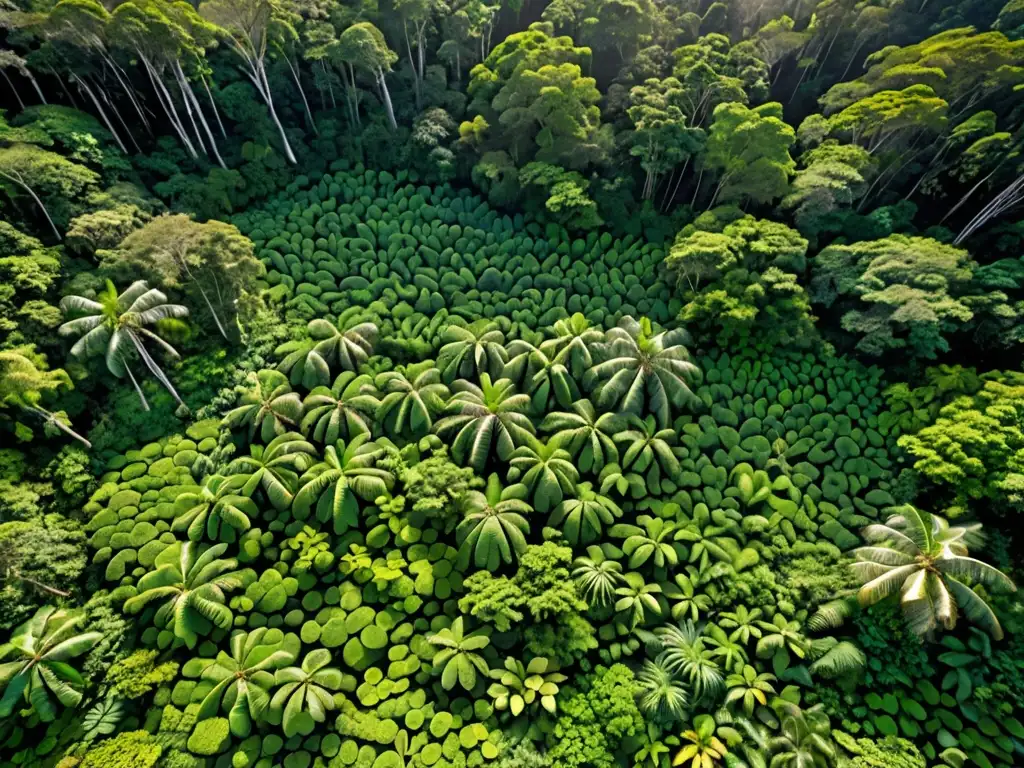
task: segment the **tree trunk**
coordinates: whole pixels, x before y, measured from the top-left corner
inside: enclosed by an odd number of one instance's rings
[[[286,135],[284,128],[277,115],[273,102],[272,95],[266,75],[265,65],[261,59],[256,59],[251,63],[256,72],[249,73],[265,101],[272,120],[277,128],[282,142],[286,158],[292,165],[296,165],[297,161]]]
[[[29,406],[30,410],[40,416],[46,422],[54,426],[85,445],[88,449],[92,447],[91,443],[84,437],[56,418],[55,414],[40,407],[36,406]]]
[[[412,72],[413,78],[415,101],[417,111],[422,110],[420,85],[420,80],[416,64],[412,52],[408,32],[407,23],[403,21],[403,29],[407,50],[408,58]]]
[[[204,74],[200,73],[200,78],[202,82],[216,120],[221,134],[223,138],[228,139],[227,134],[221,120],[219,112]]]
[[[8,173],[0,170],[0,175],[16,184],[27,192],[33,199],[42,212],[58,241],[63,239],[61,234],[56,227],[45,206],[42,201],[31,187],[25,182],[19,173]]]
[[[205,132],[213,154],[220,167],[226,170],[227,167],[218,150],[214,136],[205,118],[202,108],[197,99],[180,66],[179,62],[175,61],[173,64],[175,75],[184,100],[188,103],[190,100],[194,107]]]
[[[313,118],[305,92],[300,79],[300,72],[288,56],[284,56],[285,60],[295,82],[301,97],[304,107],[305,114],[310,127],[316,136],[320,134]]]
[[[121,360],[127,374],[136,392],[140,398],[144,411],[150,411],[150,408],[143,392],[137,381],[132,373],[128,364],[122,356]]]
[[[82,77],[75,76],[75,80],[90,99],[104,123],[113,136],[119,148],[126,154],[128,154],[127,149],[92,89],[88,85]]]
[[[170,96],[149,60],[139,53],[140,59],[144,65],[158,99],[169,121],[191,157],[197,159],[198,153],[186,133],[178,115],[176,108]]]
[[[16,87],[9,77],[4,69],[0,66],[0,74],[6,82],[10,89],[12,91],[21,111],[25,109],[25,105]]]
[[[137,152],[141,153],[141,148],[136,140],[132,131],[121,114],[115,102],[111,100],[106,92],[101,90],[99,95],[101,96],[125,131]]]
[[[398,126],[395,117],[392,103],[389,92],[387,87],[383,70],[378,67],[377,74],[377,80],[380,87],[389,122],[392,130],[396,130]]]

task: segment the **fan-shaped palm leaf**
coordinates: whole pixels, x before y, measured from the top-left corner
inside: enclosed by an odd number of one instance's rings
[[[525,516],[533,510],[525,500],[528,491],[525,486],[518,484],[503,488],[497,475],[492,473],[488,479],[484,494],[475,490],[467,491],[459,501],[464,516],[456,531],[460,546],[458,556],[459,569],[466,570],[471,560],[477,569],[496,570],[502,562],[510,563],[525,551],[529,525]]]
[[[532,497],[534,507],[540,512],[547,512],[562,502],[563,498],[570,496],[575,492],[579,475],[572,463],[570,454],[553,443],[543,443],[532,437],[528,437],[525,444],[515,449],[510,457],[511,468],[508,473],[508,479],[513,482],[521,482],[528,488]]]
[[[488,665],[482,656],[477,652],[487,647],[490,643],[489,635],[483,630],[468,634],[464,633],[463,617],[459,616],[453,622],[450,628],[445,628],[427,637],[428,643],[441,647],[431,662],[435,672],[440,672],[442,685],[445,690],[451,690],[458,682],[466,691],[471,691],[477,683],[477,672],[485,676],[489,673]]]
[[[307,653],[300,667],[286,667],[275,672],[275,681],[278,686],[270,703],[271,712],[281,715],[284,732],[287,738],[297,735],[309,735],[317,723],[324,723],[327,713],[335,709],[334,692],[340,690],[343,683],[343,676],[340,670],[328,666],[331,662],[331,651],[322,647]]]
[[[492,444],[496,444],[498,457],[508,461],[517,444],[533,433],[533,425],[525,413],[530,399],[525,395],[515,393],[512,383],[504,378],[492,384],[489,374],[482,373],[479,386],[463,380],[457,381],[453,387],[455,391],[446,408],[451,413],[435,423],[435,432],[442,435],[453,434],[452,453],[456,461],[470,466],[479,473],[484,469]]]
[[[358,375],[351,371],[344,371],[338,375],[331,387],[319,386],[314,388],[302,402],[305,413],[301,423],[301,431],[318,442],[332,444],[341,439],[350,439],[360,434],[372,434],[373,415],[377,406],[377,400],[365,392],[365,388],[371,385],[372,379],[368,374]]]
[[[665,667],[662,660],[651,661],[647,659],[636,675],[638,686],[637,703],[643,713],[664,719],[682,720],[689,704],[689,694],[683,682],[671,671]]]
[[[613,524],[616,519],[622,516],[622,509],[608,497],[593,491],[591,482],[584,482],[575,487],[575,497],[563,500],[552,512],[548,522],[548,526],[561,529],[566,542],[575,547],[599,540],[605,527]]]
[[[547,353],[522,339],[517,339],[508,346],[509,359],[503,368],[502,376],[513,381],[520,390],[530,395],[532,412],[536,414],[546,413],[550,406],[568,407],[579,398],[579,390],[577,384],[565,366],[549,357]]]
[[[585,373],[593,364],[593,347],[604,340],[604,333],[598,328],[593,327],[582,313],[574,313],[571,317],[559,319],[551,329],[553,336],[541,343],[540,349],[555,362],[565,366],[576,380],[582,380]]]
[[[454,324],[448,326],[443,335],[444,344],[438,353],[437,366],[445,382],[451,382],[459,378],[466,379],[479,375],[499,376],[508,358],[508,354],[503,345],[505,338],[497,324],[491,320],[481,319],[465,327]]]
[[[599,546],[589,546],[587,550],[587,556],[578,558],[574,562],[574,569],[572,573],[581,597],[592,606],[599,607],[610,604],[615,597],[615,589],[625,582],[621,564],[605,555]]]
[[[155,625],[170,631],[190,648],[195,647],[199,635],[209,633],[214,627],[227,630],[232,624],[232,614],[227,605],[226,593],[242,586],[242,579],[235,571],[238,562],[233,559],[219,559],[227,550],[227,544],[219,544],[203,549],[196,542],[173,545],[158,555],[155,562],[156,568],[140,578],[137,585],[137,594],[125,601],[123,608],[126,613],[137,614],[152,603],[159,603],[152,618]]]
[[[176,507],[181,510],[172,523],[172,530],[176,532],[186,531],[190,540],[199,542],[204,536],[212,541],[235,542],[238,534],[251,528],[251,519],[258,514],[258,509],[251,499],[238,493],[243,486],[242,475],[229,479],[219,475],[206,476],[197,492],[181,494],[176,501]]]
[[[581,472],[600,472],[607,464],[619,462],[619,453],[613,437],[621,430],[623,420],[620,415],[609,413],[598,414],[590,400],[579,400],[573,403],[569,412],[554,412],[547,415],[540,424],[541,431],[553,433],[550,442],[569,451],[576,461]]]
[[[248,385],[240,394],[237,406],[225,414],[224,421],[227,426],[232,428],[247,426],[250,443],[259,432],[261,442],[268,443],[276,437],[297,429],[303,417],[303,405],[298,393],[293,392],[287,378],[276,370],[262,370],[257,374],[251,374]]]
[[[298,520],[306,520],[315,509],[316,518],[322,523],[333,521],[334,532],[340,534],[358,525],[359,513],[358,499],[371,502],[388,492],[394,486],[394,476],[389,472],[376,466],[376,462],[384,455],[384,448],[369,440],[366,433],[357,436],[348,443],[340,442],[325,449],[324,460],[312,466],[301,476],[293,504],[293,513]]]
[[[666,427],[671,423],[671,408],[679,409],[697,400],[689,387],[699,379],[699,370],[691,361],[684,345],[689,338],[683,329],[655,332],[647,318],[638,321],[628,316],[622,319],[617,327],[608,331],[605,342],[597,347],[601,361],[588,370],[584,380],[585,385],[595,392],[598,407],[613,408],[642,417],[648,413],[654,414],[659,426]]]
[[[8,642],[0,647],[0,683],[3,687],[3,694],[0,698],[0,718],[10,717],[20,702],[25,702],[45,723],[56,719],[59,706],[74,707],[81,702],[85,681],[79,673],[68,661],[82,655],[92,648],[104,636],[99,632],[78,632],[85,619],[84,614],[59,610],[51,606],[43,606],[37,610],[33,617],[15,629]]]
[[[420,436],[432,430],[435,416],[443,411],[450,392],[447,386],[441,382],[441,372],[430,360],[379,374],[374,384],[382,395],[377,404],[375,418],[392,434],[410,434]]]
[[[299,474],[309,468],[316,453],[315,448],[298,433],[286,433],[275,438],[265,446],[256,444],[250,445],[250,455],[236,458],[225,469],[229,474],[242,476],[236,481],[241,483],[239,493],[251,497],[258,489],[262,489],[264,496],[278,510],[286,509],[292,502]]]
[[[274,352],[283,356],[277,370],[289,376],[293,386],[301,385],[309,389],[330,384],[331,372],[356,371],[372,355],[378,332],[377,325],[362,318],[362,308],[352,307],[340,316],[336,324],[321,318],[311,320],[307,326],[311,339],[284,343]]]
[[[938,627],[953,629],[960,611],[998,640],[1004,635],[1001,626],[990,605],[968,585],[974,583],[1011,591],[1017,589],[1012,581],[998,569],[968,556],[968,548],[980,541],[980,525],[952,527],[942,518],[906,505],[894,509],[884,525],[870,525],[863,530],[863,536],[871,544],[853,551],[858,560],[852,566],[864,584],[857,595],[861,605],[870,605],[898,592],[901,605],[912,629],[920,635],[929,635]]]

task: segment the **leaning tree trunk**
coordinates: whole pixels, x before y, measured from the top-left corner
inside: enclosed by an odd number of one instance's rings
[[[42,212],[58,241],[63,239],[61,234],[55,225],[46,207],[42,201],[32,188],[25,182],[20,173],[14,172],[10,173],[8,172],[0,171],[0,176],[6,178],[26,191],[32,198]]]
[[[266,74],[266,68],[262,59],[255,58],[249,60],[251,71],[247,72],[267,106],[271,118],[278,130],[283,146],[286,158],[293,165],[298,163],[286,135],[284,128],[277,115],[273,102],[272,94]]]
[[[214,156],[219,166],[226,171],[227,167],[218,150],[215,138],[206,119],[201,106],[185,76],[178,61],[174,61],[172,67],[183,98],[191,114],[193,106],[206,135],[207,139]]]
[[[25,105],[16,87],[4,69],[0,67],[0,74],[6,82],[10,89],[12,91],[21,111],[25,109]]]
[[[398,126],[395,118],[394,111],[389,91],[387,87],[383,70],[379,67],[376,72],[378,84],[381,90],[383,101],[392,130],[396,130]]]

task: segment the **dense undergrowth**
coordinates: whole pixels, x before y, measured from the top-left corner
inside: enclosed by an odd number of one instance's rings
[[[273,0],[33,2],[0,3],[2,102],[0,121],[0,654],[0,767],[29,768],[1012,768],[1024,762],[1024,618],[1016,591],[1015,523],[1024,499],[1024,282],[1020,225],[1024,15],[1018,2],[663,3],[638,1],[301,3]]]

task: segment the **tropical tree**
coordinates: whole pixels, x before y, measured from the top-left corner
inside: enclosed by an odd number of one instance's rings
[[[264,719],[270,702],[269,690],[275,685],[275,671],[295,661],[296,654],[281,642],[272,642],[271,638],[281,634],[280,630],[270,630],[264,626],[248,632],[238,631],[230,637],[230,652],[220,651],[215,660],[203,669],[201,678],[213,684],[201,702],[197,719],[215,717],[222,710],[227,712],[230,731],[235,737],[246,738],[251,732],[253,723],[259,723]]]
[[[330,649],[319,648],[307,653],[299,667],[292,666],[279,669],[275,672],[275,681],[278,687],[270,703],[270,712],[281,715],[285,736],[289,738],[296,735],[309,735],[317,723],[324,723],[328,712],[335,709],[334,693],[342,688],[343,676],[340,670],[329,666],[332,660]]]
[[[338,36],[336,56],[341,61],[353,68],[357,67],[370,73],[382,98],[389,124],[393,131],[398,128],[386,79],[386,75],[399,57],[389,48],[381,31],[370,22],[362,21],[351,25]],[[354,81],[354,71],[351,77]]]
[[[664,659],[659,657],[655,660],[645,659],[643,665],[636,675],[638,685],[637,702],[642,712],[667,720],[681,720],[689,705],[689,694],[685,686],[673,671],[665,666]]]
[[[226,472],[230,475],[240,475],[240,493],[250,497],[261,488],[267,500],[278,510],[286,509],[292,502],[300,473],[308,469],[317,453],[315,448],[298,433],[288,432],[275,438],[265,446],[257,444],[249,445],[250,455],[237,457],[227,465]]]
[[[564,539],[574,547],[591,543],[599,540],[605,527],[611,525],[623,514],[621,508],[608,497],[594,491],[591,483],[585,482],[575,487],[575,497],[564,499],[552,512],[548,522],[548,526],[561,529]]]
[[[525,711],[534,714],[539,704],[548,713],[554,715],[557,709],[556,700],[560,684],[569,678],[560,672],[558,662],[544,657],[534,657],[525,668],[521,661],[507,657],[503,669],[491,670],[489,674],[491,678],[499,681],[490,685],[487,692],[494,700],[495,709],[499,711],[507,710],[516,718]]]
[[[614,525],[609,532],[611,537],[624,539],[622,549],[628,557],[628,568],[638,568],[645,564],[648,560],[652,560],[655,567],[662,571],[668,567],[677,565],[680,557],[679,549],[674,543],[677,526],[674,521],[648,515],[641,515],[636,518],[637,525],[622,523]]]
[[[0,698],[0,718],[8,718],[14,713],[20,702],[24,702],[44,722],[55,721],[59,706],[75,707],[81,702],[86,682],[79,672],[68,662],[88,651],[102,639],[103,633],[78,631],[85,619],[84,613],[71,612],[44,605],[27,621],[16,628],[9,640],[0,647],[0,684],[3,688],[3,694]]]
[[[344,371],[338,375],[331,387],[317,386],[307,396],[303,402],[304,416],[301,423],[301,431],[318,442],[331,444],[341,439],[351,439],[361,434],[371,435],[373,425],[373,416],[377,403],[375,399],[365,391],[371,385],[372,379],[368,374],[358,375],[351,371]]]
[[[248,386],[240,393],[238,405],[225,414],[224,421],[229,428],[248,426],[248,437],[251,442],[258,431],[262,442],[269,443],[276,437],[298,429],[303,413],[303,403],[298,393],[293,392],[287,378],[278,371],[265,369],[250,375]]]
[[[370,502],[389,491],[393,487],[394,477],[392,473],[375,465],[384,454],[383,448],[371,441],[366,433],[361,433],[347,443],[342,441],[326,447],[323,461],[308,468],[299,480],[299,488],[294,497],[293,512],[297,519],[306,520],[315,508],[317,520],[323,523],[333,521],[334,532],[340,534],[358,525],[359,513],[358,498]]]
[[[374,385],[381,395],[376,406],[375,418],[391,433],[421,435],[429,433],[433,427],[435,415],[443,411],[450,392],[448,388],[441,380],[441,372],[430,359],[419,364],[412,364],[379,374]]]
[[[440,671],[442,685],[445,690],[451,690],[458,682],[466,691],[471,691],[475,686],[478,672],[485,676],[489,674],[489,668],[483,657],[477,652],[487,647],[491,643],[487,633],[481,630],[468,634],[464,633],[463,616],[458,616],[449,627],[427,636],[428,643],[441,647],[433,658],[432,665],[435,671]]]
[[[135,281],[120,295],[110,281],[95,300],[75,295],[64,296],[60,305],[64,313],[75,316],[57,328],[60,335],[79,337],[69,352],[74,359],[85,359],[100,354],[104,355],[107,369],[118,378],[128,376],[146,410],[150,408],[131,370],[130,364],[138,358],[179,404],[184,405],[169,379],[146,348],[146,342],[152,342],[174,360],[179,358],[178,352],[155,332],[145,327],[178,319],[188,315],[187,307],[167,303],[167,297],[158,290],[150,289],[144,281]]]
[[[485,491],[469,490],[459,498],[459,505],[463,511],[463,519],[459,524],[456,532],[460,545],[458,556],[459,567],[465,571],[472,559],[475,568],[496,571],[502,562],[510,563],[525,551],[529,525],[525,516],[533,510],[525,500],[528,492],[524,485],[516,484],[503,488],[497,474],[493,473],[488,478]]]
[[[650,413],[654,415],[659,426],[666,427],[671,423],[671,407],[680,408],[696,400],[689,386],[699,378],[699,369],[691,362],[685,345],[689,337],[683,329],[655,332],[649,319],[642,317],[640,321],[628,316],[621,319],[618,326],[608,331],[605,342],[597,347],[601,361],[588,370],[583,383],[595,394],[598,406],[640,416]]]
[[[644,420],[632,415],[630,419],[630,428],[615,435],[615,441],[626,449],[621,453],[621,466],[631,472],[642,473],[646,472],[646,484],[654,492],[658,491],[662,477],[673,478],[680,473],[680,464],[672,449],[672,443],[676,443],[676,432],[670,428],[659,429],[653,416],[648,415]]]
[[[482,472],[490,451],[492,443],[496,443],[498,457],[505,460],[510,458],[517,444],[534,431],[532,423],[525,413],[529,403],[528,395],[517,394],[510,380],[502,379],[492,383],[488,373],[481,373],[479,386],[462,379],[453,385],[454,392],[446,407],[451,414],[439,420],[435,425],[434,431],[439,434],[454,434],[451,444],[453,456],[458,462],[470,465],[477,473]]]
[[[276,349],[275,354],[283,355],[277,370],[289,375],[293,385],[301,385],[310,389],[316,386],[325,386],[331,382],[331,370],[346,371],[357,371],[372,355],[378,332],[377,325],[365,320],[359,307],[354,307],[339,316],[336,324],[318,317],[308,323],[309,339],[287,342]]]
[[[674,581],[663,585],[663,593],[672,605],[671,610],[672,619],[679,620],[688,619],[695,622],[700,619],[701,614],[706,614],[712,609],[712,600],[710,596],[698,591],[699,572],[692,566],[688,566],[686,574],[681,572],[674,575]]]
[[[242,486],[241,477],[228,478],[215,474],[205,477],[198,491],[181,494],[176,501],[176,505],[181,511],[172,522],[172,530],[176,532],[186,531],[190,541],[201,541],[204,535],[212,541],[235,542],[238,534],[251,528],[251,519],[259,514],[258,506],[249,498],[239,493]]]
[[[29,346],[0,351],[0,409],[12,406],[33,414],[43,421],[44,429],[55,429],[72,437],[90,449],[92,444],[84,437],[72,429],[70,421],[63,411],[53,412],[42,406],[43,398],[62,389],[69,389],[73,387],[71,377],[62,369],[46,370],[44,357],[36,352],[33,346]],[[19,421],[15,421],[14,430],[20,439],[30,439],[34,431]]]
[[[666,668],[682,677],[686,681],[696,700],[713,701],[720,693],[724,685],[724,676],[712,650],[707,645],[699,629],[691,622],[687,621],[676,625],[665,625],[654,630],[654,634],[663,650],[659,656]]]
[[[780,735],[770,740],[768,745],[772,764],[781,768],[800,768],[805,765],[815,768],[827,768],[836,764],[838,758],[837,751],[832,741],[829,720],[821,703],[806,709],[801,709],[791,705],[787,707],[782,718]]]
[[[590,606],[601,607],[609,604],[614,600],[616,588],[624,582],[621,563],[605,555],[601,547],[594,545],[587,548],[587,556],[576,558],[572,575],[580,595]]]
[[[540,431],[553,433],[549,442],[565,449],[572,455],[582,472],[600,472],[606,464],[619,462],[619,454],[614,438],[621,428],[622,416],[604,411],[599,416],[590,400],[582,399],[571,404],[571,412],[554,412],[546,415],[540,425]]]
[[[567,318],[560,318],[551,329],[552,337],[543,341],[539,349],[555,362],[565,366],[575,380],[581,380],[587,370],[593,366],[593,347],[604,340],[604,333],[598,328],[593,327],[582,313],[577,312]]]
[[[496,323],[490,320],[480,319],[465,327],[452,324],[445,331],[443,337],[444,344],[438,354],[437,365],[445,381],[450,383],[457,378],[466,379],[478,374],[486,373],[492,376],[499,376],[508,361],[508,353],[504,346],[505,337]]]
[[[893,509],[886,523],[866,526],[861,535],[871,544],[853,551],[858,561],[851,566],[864,583],[857,595],[861,605],[870,605],[899,592],[901,606],[911,628],[919,635],[931,635],[939,626],[948,630],[954,628],[960,611],[996,639],[1003,638],[1003,629],[985,598],[968,585],[974,583],[1012,591],[1016,590],[1014,583],[998,569],[969,556],[969,547],[980,543],[980,525],[952,526],[941,517],[905,505]]]
[[[194,648],[200,635],[208,634],[215,627],[226,631],[232,624],[232,614],[227,605],[226,593],[243,586],[243,580],[236,571],[238,562],[234,559],[220,559],[229,546],[222,543],[203,549],[198,543],[190,541],[183,544],[176,544],[164,550],[155,560],[156,569],[145,573],[137,582],[137,593],[125,601],[123,608],[127,614],[137,614],[152,603],[159,602],[153,617],[153,624],[171,632],[175,638]]]
[[[758,620],[757,624],[763,633],[756,646],[756,655],[760,658],[769,658],[778,653],[787,654],[791,653],[800,659],[806,658],[808,648],[808,641],[801,631],[801,626],[797,621],[789,619],[781,613],[776,613],[770,622]]]
[[[718,618],[718,624],[725,629],[730,630],[729,638],[746,644],[752,639],[759,639],[762,635],[762,630],[757,624],[763,612],[760,608],[749,609],[743,605],[738,605],[734,611],[721,612]]]
[[[523,391],[530,395],[533,411],[538,414],[546,413],[550,404],[568,408],[579,396],[578,386],[566,366],[550,357],[545,351],[522,339],[516,339],[507,347],[508,361],[503,368],[502,377],[510,379]]]
[[[545,513],[560,504],[565,497],[574,493],[579,475],[571,460],[571,455],[555,442],[551,441],[544,443],[530,436],[525,444],[515,449],[509,458],[510,467],[507,478],[513,482],[518,481],[525,485],[532,495],[533,505],[539,512]]]

